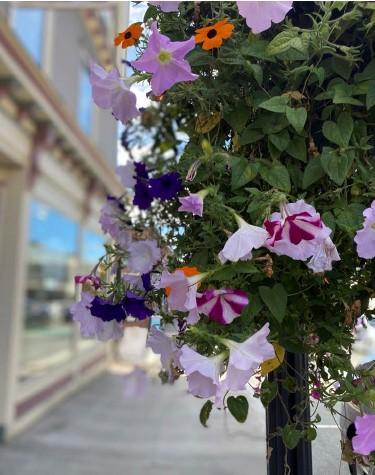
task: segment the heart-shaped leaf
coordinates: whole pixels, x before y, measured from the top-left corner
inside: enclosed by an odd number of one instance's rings
[[[287,305],[287,295],[285,290],[282,284],[278,283],[273,288],[264,286],[259,286],[259,292],[262,299],[273,315],[281,324],[285,316]]]
[[[328,147],[324,147],[321,156],[321,163],[322,167],[327,174],[331,179],[333,181],[340,186],[342,185],[346,178],[353,162],[354,157],[352,151],[341,153]]]
[[[241,396],[235,397],[231,395],[227,400],[227,405],[230,412],[237,421],[241,423],[245,422],[247,418],[249,408],[249,404],[245,396]]]
[[[353,130],[353,120],[349,112],[342,112],[338,118],[337,124],[332,121],[328,121],[324,122],[322,130],[325,137],[332,142],[342,147],[347,147],[349,143]]]
[[[286,116],[289,122],[299,134],[303,131],[305,123],[306,123],[307,115],[306,109],[302,107],[296,108],[286,107]]]

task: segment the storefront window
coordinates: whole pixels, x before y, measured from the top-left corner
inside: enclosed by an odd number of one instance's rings
[[[90,134],[92,129],[92,101],[91,88],[88,68],[82,67],[80,71],[79,80],[79,86],[78,107],[77,111],[78,121],[82,129],[88,134]]]
[[[40,66],[42,62],[43,45],[42,41],[43,37],[44,17],[44,11],[36,8],[15,8],[13,12],[12,25],[19,39],[25,48],[29,53],[35,62]]]
[[[72,357],[73,349],[73,327],[69,311],[70,307],[74,300],[74,276],[77,270],[78,259],[77,255],[78,247],[78,225],[61,213],[38,201],[31,202],[29,221],[29,237],[27,261],[27,272],[25,312],[25,329],[21,360],[22,376],[26,377],[32,374],[43,372],[51,366],[58,365]]]

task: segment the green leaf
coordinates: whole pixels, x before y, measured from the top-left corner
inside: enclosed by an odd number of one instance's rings
[[[270,134],[269,138],[272,144],[280,151],[284,151],[287,147],[290,141],[290,137],[289,134],[287,130],[284,130],[277,134]]]
[[[291,50],[294,50],[300,53],[304,56],[307,55],[308,49],[308,42],[306,36],[298,35],[295,31],[291,30],[287,30],[282,32],[275,36],[269,44],[266,50],[268,55],[272,56],[279,55],[283,53],[287,53]]]
[[[232,167],[231,186],[233,191],[245,185],[256,177],[258,169],[258,164],[254,163],[250,163],[246,158],[242,157],[232,157]]]
[[[225,114],[224,117],[225,121],[237,132],[239,133],[242,131],[250,117],[250,113],[249,109],[246,105],[242,104],[230,112]]]
[[[199,417],[201,424],[205,427],[207,427],[207,422],[209,418],[213,405],[212,401],[208,400],[207,400],[202,407],[200,413]]]
[[[366,106],[367,110],[370,110],[375,104],[375,80],[371,80],[370,83],[368,91],[366,95]]]
[[[253,75],[258,85],[261,86],[263,81],[263,71],[262,67],[258,64],[253,64],[248,61],[246,61],[244,66],[246,71],[247,71]]]
[[[155,18],[157,16],[158,10],[156,6],[149,6],[146,11],[144,15],[143,21],[146,22],[150,19],[153,18]]]
[[[285,290],[282,284],[278,283],[273,288],[264,286],[259,286],[259,292],[262,299],[273,315],[281,324],[285,316],[287,305],[287,295]]]
[[[290,449],[294,449],[298,444],[300,440],[303,436],[302,432],[294,428],[295,427],[291,425],[287,425],[282,428],[282,439],[286,447]]]
[[[258,294],[254,294],[250,300],[249,305],[248,303],[249,317],[255,317],[259,313],[263,306],[262,302]]]
[[[277,382],[275,381],[270,381],[266,379],[262,382],[260,398],[262,403],[264,407],[268,407],[269,403],[276,397],[277,393]]]
[[[188,60],[191,66],[196,67],[205,66],[213,64],[214,61],[212,55],[207,51],[200,49],[195,49],[189,53],[187,57]]]
[[[260,174],[263,179],[272,186],[279,189],[283,191],[289,192],[291,187],[290,179],[288,171],[285,166],[278,162],[271,162],[273,163],[266,162],[262,162],[259,171]]]
[[[352,87],[343,82],[341,83],[335,84],[332,89],[333,89],[333,98],[332,100],[334,104],[347,104],[363,106],[362,102],[352,97]]]
[[[341,147],[348,147],[349,143],[353,130],[353,120],[349,112],[342,112],[338,118],[337,124],[332,121],[328,121],[324,122],[322,130],[323,134],[327,139]]]
[[[305,123],[306,123],[307,115],[306,109],[302,107],[296,108],[286,107],[286,116],[289,122],[299,134],[303,131]]]
[[[353,163],[354,155],[352,151],[348,151],[341,153],[328,147],[324,147],[321,156],[321,163],[322,167],[329,177],[333,181],[339,186],[343,184]]]
[[[267,100],[260,103],[258,107],[272,112],[279,113],[285,113],[286,111],[287,104],[289,103],[289,98],[286,96],[274,96]]]
[[[315,440],[317,436],[317,432],[315,428],[313,427],[309,427],[304,431],[306,439],[309,441],[313,441]]]
[[[334,72],[336,73],[344,79],[347,80],[349,79],[352,71],[353,67],[351,62],[341,58],[335,57],[331,58],[330,59],[330,64]]]
[[[305,138],[295,135],[291,140],[289,143],[288,147],[286,148],[286,152],[291,156],[303,162],[306,162],[306,157],[307,153],[306,148],[306,143]]]
[[[247,418],[249,408],[249,404],[245,396],[237,396],[239,397],[230,396],[227,400],[227,406],[230,412],[237,421],[241,423],[245,422]]]
[[[362,214],[364,210],[364,205],[357,203],[353,203],[349,205],[344,209],[339,211],[338,210],[336,219],[337,225],[344,230],[349,233],[353,233],[361,227],[363,220],[363,216]]]
[[[332,231],[332,233],[334,233],[336,226],[336,222],[333,214],[329,211],[322,213],[322,219],[325,225],[327,225]]]
[[[245,145],[250,144],[256,142],[260,140],[264,137],[264,135],[261,130],[255,129],[250,126],[245,129],[241,135],[240,142],[241,145]]]

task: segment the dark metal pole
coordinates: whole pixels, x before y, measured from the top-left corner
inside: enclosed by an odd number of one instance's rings
[[[269,405],[267,411],[267,437],[268,459],[268,475],[280,475],[284,473],[283,468],[286,461],[290,469],[289,475],[313,475],[312,464],[311,442],[301,440],[295,449],[290,450],[285,447],[282,441],[281,437],[269,437],[276,431],[278,427],[282,427],[298,413],[301,420],[301,414],[296,411],[296,407],[308,396],[308,389],[305,384],[303,375],[307,376],[308,366],[307,354],[296,354],[287,352],[285,356],[286,363],[280,369],[270,373],[269,378],[270,381],[280,378],[284,378],[289,375],[295,379],[298,387],[305,389],[303,391],[289,392],[278,382],[278,387],[279,397],[274,398]],[[310,407],[308,403],[306,408],[302,415],[303,421],[310,421]]]

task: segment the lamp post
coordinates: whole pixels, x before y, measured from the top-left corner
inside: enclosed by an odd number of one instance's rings
[[[278,386],[278,396],[272,400],[267,409],[267,417],[266,422],[267,432],[268,466],[267,471],[268,475],[281,475],[280,468],[287,464],[289,468],[288,475],[313,475],[312,460],[311,441],[301,440],[294,449],[288,449],[284,444],[281,437],[277,436],[272,436],[279,427],[283,427],[288,421],[293,420],[296,415],[301,422],[308,422],[310,419],[310,406],[308,403],[303,412],[298,411],[298,407],[308,398],[308,387],[303,377],[307,375],[308,367],[308,360],[306,354],[291,353],[287,352],[285,356],[285,364],[275,371],[270,373],[269,377],[269,381],[276,381]],[[295,392],[290,392],[278,381],[288,376],[292,377],[296,382],[299,389]]]

